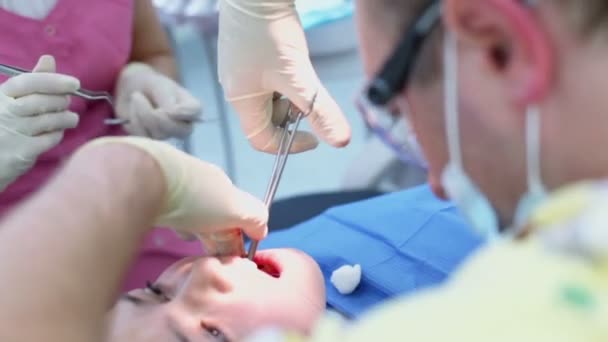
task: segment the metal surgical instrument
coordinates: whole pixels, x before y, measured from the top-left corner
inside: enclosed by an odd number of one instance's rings
[[[105,91],[96,91],[80,88],[71,94],[81,98],[92,101],[100,100],[104,100],[109,104],[112,109],[114,109],[114,98],[109,92]],[[12,77],[25,73],[31,73],[31,71],[18,67],[6,64],[0,63],[0,74],[3,74],[7,76]],[[124,118],[109,118],[104,120],[105,125],[121,125],[128,124],[130,121]],[[203,122],[203,120],[199,118],[193,120],[193,122]]]
[[[93,101],[98,100],[104,100],[114,109],[114,100],[112,96],[109,92],[103,91],[94,91],[81,88],[71,94],[80,97],[84,99]],[[31,71],[18,67],[0,63],[0,74],[3,74],[7,76],[12,77],[25,73],[31,73]],[[105,119],[104,123],[107,125],[120,125],[128,123],[128,119],[116,118]]]
[[[114,101],[112,96],[109,92],[103,91],[94,91],[81,88],[71,94],[80,97],[84,99],[93,101],[98,100],[104,100],[114,109]],[[30,73],[31,71],[18,67],[0,63],[0,73],[10,77],[16,76],[25,73]],[[110,118],[112,119],[107,119],[103,122],[108,125],[120,125],[128,123],[128,119],[114,118]]]
[[[269,210],[271,205],[276,194],[288,156],[294,141],[295,136],[302,118],[309,115],[314,108],[317,94],[315,94],[312,100],[310,110],[306,113],[299,111],[296,115],[292,111],[292,104],[289,105],[288,111],[284,121],[281,125],[283,129],[282,135],[279,143],[279,147],[275,159],[271,174],[271,178],[264,197],[264,203]],[[258,248],[259,241],[252,240],[247,256],[252,261]]]

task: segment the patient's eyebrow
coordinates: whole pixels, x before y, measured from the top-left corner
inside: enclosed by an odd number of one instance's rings
[[[121,295],[119,300],[126,301],[131,303],[137,306],[144,304],[145,301],[138,297],[130,294],[128,293],[124,293],[126,294]]]
[[[138,307],[149,305],[153,305],[158,304],[158,303],[152,300],[144,299],[135,295],[127,293],[122,295],[121,295],[119,299],[120,301],[124,301],[132,304]]]

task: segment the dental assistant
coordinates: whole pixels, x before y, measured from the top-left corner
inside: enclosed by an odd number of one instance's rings
[[[47,182],[57,169],[78,147],[97,137],[131,134],[159,139],[188,136],[192,129],[192,122],[200,115],[201,103],[173,80],[177,77],[175,61],[166,34],[160,23],[150,0],[95,0],[91,1],[69,0],[2,0],[0,5],[0,62],[34,71],[8,79],[2,75],[0,87],[0,217],[28,198]],[[148,242],[144,246],[152,245],[155,255],[171,253],[173,261],[184,255],[201,252],[193,245],[180,242],[168,232],[159,230],[152,233],[147,241],[166,241],[161,247]],[[149,263],[150,256],[142,255],[126,285],[127,288],[143,282],[148,274],[162,271],[163,266]],[[112,92],[115,98],[115,105],[112,109],[105,101],[87,101],[75,96],[66,96],[80,87],[91,90]],[[125,126],[106,126],[103,120],[115,117],[130,120]]]
[[[155,14],[154,8],[149,0],[80,1],[76,0],[44,0],[18,1],[0,0],[0,62],[34,70],[30,73],[8,79],[3,76],[0,86],[0,205],[0,213],[4,213],[38,189],[56,170],[59,164],[77,148],[91,139],[102,136],[131,134],[147,136],[160,139],[186,136],[192,128],[191,122],[200,112],[200,103],[172,79],[176,77],[175,62],[166,36]],[[102,101],[89,101],[66,95],[80,88],[114,93],[116,101],[115,108]],[[124,127],[104,125],[104,119],[114,118],[114,110],[117,117],[130,120]]]
[[[608,160],[603,148],[608,142],[608,118],[606,114],[608,7],[603,0],[560,0],[538,1],[495,0],[358,0],[357,17],[363,63],[370,80],[360,100],[365,111],[398,107],[403,117],[411,122],[429,167],[429,181],[437,195],[451,199],[479,233],[491,241],[472,256],[444,285],[387,303],[354,324],[346,325],[334,318],[323,320],[309,338],[273,331],[260,333],[252,341],[364,341],[377,340],[422,341],[608,341],[608,301],[605,293],[608,276],[608,198],[607,194]],[[223,0],[221,9],[223,17],[238,18],[239,25],[220,25],[220,37],[251,37],[243,32],[257,33],[255,43],[277,53],[275,59],[239,59],[234,72],[219,69],[236,77],[232,83],[223,83],[229,92],[242,76],[259,69],[293,80],[310,62],[302,55],[293,58],[292,50],[304,51],[305,43],[290,40],[303,33],[296,21],[286,20],[295,2],[288,0],[266,1]],[[230,51],[227,45],[220,45],[220,56]]]

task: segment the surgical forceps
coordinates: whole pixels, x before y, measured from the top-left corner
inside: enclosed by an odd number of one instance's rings
[[[307,113],[300,111],[295,115],[292,111],[292,104],[290,104],[285,119],[281,125],[283,129],[282,135],[279,143],[279,147],[275,159],[271,174],[271,178],[264,197],[264,203],[267,207],[269,209],[275,197],[289,153],[293,144],[295,136],[302,118],[309,115],[314,108],[317,96],[316,92],[311,102],[311,107]],[[259,241],[252,241],[247,255],[248,259],[253,260],[259,244]]]

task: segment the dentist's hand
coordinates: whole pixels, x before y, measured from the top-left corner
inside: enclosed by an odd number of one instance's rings
[[[174,81],[142,63],[131,63],[122,70],[116,86],[116,114],[118,118],[127,119],[128,123],[124,125],[126,131],[133,135],[148,137],[156,139],[182,138],[187,136],[192,132],[193,122],[199,118],[201,113],[201,103],[185,89]]]
[[[267,152],[277,152],[282,131],[276,125],[285,114],[285,106],[277,106],[278,102],[273,101],[273,94],[279,93],[285,96],[303,112],[309,112],[314,94],[318,94],[312,112],[309,117],[314,132],[327,143],[337,147],[345,146],[349,142],[351,134],[350,127],[338,105],[321,84],[311,64],[305,36],[293,0],[220,0],[218,55],[219,77],[228,100],[239,115],[242,129],[254,148]],[[295,139],[291,152],[299,152],[314,149],[318,145],[315,136],[309,133],[300,133]]]
[[[216,166],[198,159],[175,148],[166,143],[138,137],[113,137],[97,139],[83,147],[114,143],[129,145],[145,152],[153,158],[160,167],[164,177],[163,181],[166,187],[166,196],[163,207],[156,221],[156,225],[170,227],[183,236],[196,236],[200,238],[212,234],[225,232],[240,228],[246,234],[256,240],[263,239],[267,232],[268,211],[264,204],[253,196],[236,188],[222,170]]]
[[[34,68],[32,73],[26,73],[11,78],[0,85],[0,191],[4,190],[7,186],[33,166],[37,160],[38,156],[56,146],[62,140],[65,129],[75,128],[79,120],[78,115],[68,110],[70,102],[69,94],[77,90],[80,86],[79,80],[71,76],[56,74],[55,59],[51,56],[42,56]]]

